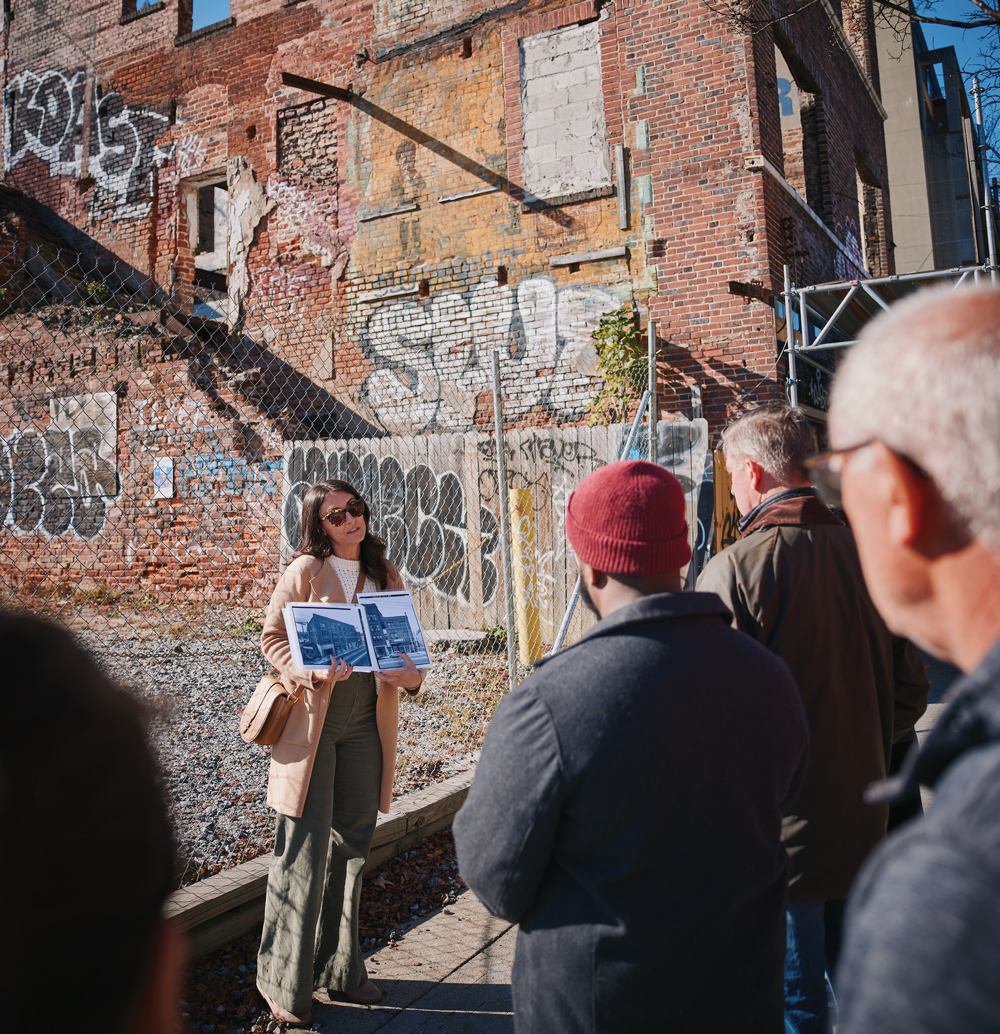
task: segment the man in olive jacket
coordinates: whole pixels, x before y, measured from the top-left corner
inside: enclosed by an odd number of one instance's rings
[[[851,531],[818,499],[809,484],[803,463],[816,449],[815,434],[801,410],[774,404],[756,408],[729,426],[723,435],[723,450],[741,520],[739,540],[711,560],[698,580],[698,590],[716,593],[733,613],[733,624],[784,659],[795,676],[809,722],[810,756],[803,789],[784,822],[783,839],[791,860],[785,990],[789,1034],[825,1034],[828,977],[834,969],[843,903],[868,852],[886,835],[888,808],[865,805],[862,795],[868,783],[885,778],[893,742],[911,729],[926,707],[928,686],[918,651],[890,633],[867,593]]]
[[[520,923],[512,980],[517,1034],[634,1034],[645,1031],[781,1034],[785,896],[788,862],[780,841],[782,812],[798,792],[807,752],[806,720],[786,664],[729,625],[729,613],[712,594],[680,593],[679,570],[690,558],[682,487],[668,472],[646,462],[623,462],[604,467],[584,480],[568,502],[566,525],[589,604],[602,619],[574,645],[549,660],[502,701],[490,725],[469,797],[453,824],[461,875],[492,913]]]

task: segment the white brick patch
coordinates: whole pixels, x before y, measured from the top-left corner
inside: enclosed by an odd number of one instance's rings
[[[603,106],[598,22],[543,32],[520,40],[521,91],[524,185],[529,194],[539,198],[552,198],[608,186],[613,181]]]

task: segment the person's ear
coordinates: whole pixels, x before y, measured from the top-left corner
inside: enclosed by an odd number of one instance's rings
[[[763,484],[766,477],[766,472],[762,466],[754,460],[748,457],[744,461],[745,467],[747,471],[750,486],[755,493],[763,494]]]
[[[180,1002],[184,969],[187,963],[187,946],[185,934],[174,920],[161,917],[154,941],[152,955],[131,1025],[128,1029],[129,1034],[179,1034],[181,1029],[180,1016]]]
[[[579,573],[585,585],[600,590],[607,584],[607,574],[594,568],[590,565],[577,558],[577,564]]]
[[[910,463],[880,443],[874,443],[872,448],[877,449],[876,468],[883,481],[887,511],[887,532],[889,540],[897,545],[915,548],[927,529],[927,481]]]

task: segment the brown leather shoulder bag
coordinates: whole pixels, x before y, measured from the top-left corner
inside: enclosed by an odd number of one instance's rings
[[[298,698],[301,689],[291,694],[276,676],[269,674],[262,677],[255,689],[240,718],[239,728],[242,739],[247,742],[262,745],[272,745],[280,737],[292,707]]]

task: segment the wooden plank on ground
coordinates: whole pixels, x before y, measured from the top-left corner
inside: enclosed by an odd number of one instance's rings
[[[192,956],[205,953],[252,929],[263,914],[255,911],[259,900],[264,898],[271,852],[174,892],[165,903],[164,914],[178,922],[182,929],[189,931]],[[474,773],[467,771],[408,795],[386,815],[379,816],[366,871],[414,845],[432,833],[448,826],[466,798]],[[224,919],[226,937],[217,943],[217,929]]]

